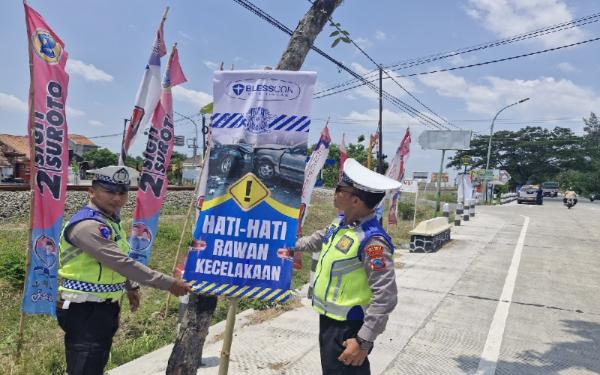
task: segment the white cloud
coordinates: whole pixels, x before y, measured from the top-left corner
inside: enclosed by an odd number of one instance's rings
[[[105,127],[105,124],[103,122],[96,120],[89,120],[88,122],[91,126],[98,127]]]
[[[217,70],[220,66],[221,65],[217,63],[212,61],[203,61],[203,62],[207,68],[209,68],[211,70]]]
[[[356,122],[358,126],[368,129],[373,129],[374,125],[376,128],[379,118],[379,108],[374,108],[363,112],[353,111],[349,114],[341,118],[347,121]],[[403,126],[411,126],[420,124],[417,120],[403,112],[396,112],[384,109],[382,113],[383,122],[384,126],[390,125],[394,125],[394,127]]]
[[[570,73],[578,71],[578,69],[571,64],[567,62],[562,62],[557,65],[557,68],[562,71],[566,73]]]
[[[82,77],[87,81],[94,81],[109,82],[113,81],[113,76],[97,68],[91,64],[87,64],[82,61],[73,59],[69,59],[67,62],[66,67],[67,72],[70,74],[78,75]]]
[[[470,0],[465,10],[468,15],[481,22],[482,26],[502,37],[507,37],[531,31],[553,25],[573,20],[573,15],[564,1],[560,0]],[[535,40],[541,40],[545,47],[552,47],[582,40],[585,36],[585,32],[578,27],[543,36]]]
[[[28,110],[28,106],[27,102],[23,101],[15,96],[11,94],[0,93],[0,110],[22,112],[26,113]],[[80,117],[85,115],[84,111],[80,110],[67,106],[66,113],[68,117]]]
[[[382,31],[381,30],[377,30],[374,37],[377,41],[378,40],[382,41],[387,39],[387,35]]]
[[[66,113],[67,117],[81,117],[85,115],[86,114],[84,111],[77,109],[74,108],[67,105],[66,108]]]
[[[427,86],[435,89],[438,94],[447,97],[463,100],[469,112],[488,115],[496,113],[500,108],[526,97],[532,98],[531,100],[521,105],[516,106],[510,111],[521,116],[526,115],[533,118],[545,117],[550,118],[570,116],[578,117],[586,115],[600,106],[600,96],[591,89],[580,86],[569,80],[550,77],[544,77],[529,80],[515,79],[506,79],[494,76],[484,77],[482,85],[469,82],[463,77],[444,72],[420,77],[420,81]]]
[[[193,40],[193,38],[188,34],[181,30],[180,31],[179,29],[178,34],[185,39],[189,40]]]
[[[365,85],[348,92],[347,97],[354,100],[356,96],[373,100],[374,101],[378,101],[378,91],[373,90]],[[404,90],[398,86],[399,85],[389,78],[385,72],[383,74],[383,89],[387,92],[394,96],[399,97],[407,96]],[[378,72],[367,68],[358,63],[351,63],[351,68],[359,74],[363,76],[368,74],[367,79],[373,83],[374,85],[378,87]],[[400,85],[413,94],[419,91],[413,81],[409,78],[396,78],[394,72],[389,72]],[[348,86],[349,87],[359,83],[357,82]]]
[[[372,42],[367,38],[359,37],[354,39],[353,39],[355,43],[363,49],[367,49],[373,46],[373,42]],[[339,43],[337,47],[346,43],[341,42]],[[351,47],[355,49],[354,45],[353,47],[352,45]]]
[[[11,94],[0,93],[0,110],[4,111],[5,110],[10,111],[23,112],[27,112],[28,108],[27,102],[23,101],[17,97]]]
[[[172,90],[173,98],[180,101],[187,102],[194,105],[199,109],[203,106],[213,101],[212,95],[201,91],[197,91],[189,89],[184,88],[180,86],[175,86]]]

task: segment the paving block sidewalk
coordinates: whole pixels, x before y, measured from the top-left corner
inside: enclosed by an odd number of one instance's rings
[[[399,292],[399,304],[390,317],[386,331],[376,341],[374,350],[370,357],[372,374],[398,373],[394,367],[398,356],[411,340],[425,325],[477,254],[479,250],[492,240],[503,223],[502,219],[488,213],[488,209],[482,209],[468,224],[452,228],[452,241],[436,253],[410,253],[404,249],[397,249],[396,263]],[[258,324],[250,324],[253,311],[242,312],[237,316],[228,374],[321,374],[318,341],[318,316],[312,309],[308,300],[304,297],[300,307]],[[148,374],[164,374],[172,347],[169,345],[110,371],[110,375]],[[224,321],[210,328],[204,350],[204,365],[199,369],[198,374],[217,374],[220,352],[222,345],[221,334],[224,328]]]

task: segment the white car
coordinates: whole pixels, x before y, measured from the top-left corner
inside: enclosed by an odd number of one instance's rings
[[[530,203],[541,204],[541,202],[537,200],[538,195],[539,187],[534,185],[524,185],[518,192],[517,203],[522,204],[523,202]]]

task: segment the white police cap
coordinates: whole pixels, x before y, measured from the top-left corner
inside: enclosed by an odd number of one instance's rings
[[[400,189],[401,183],[393,179],[373,171],[365,167],[354,159],[348,158],[345,162],[343,167],[342,184],[353,187],[357,189],[372,193],[383,193],[392,190]]]
[[[132,180],[135,182],[139,174],[135,169],[125,166],[109,166],[101,168],[92,170],[89,170],[86,172],[94,174],[93,181],[97,181],[106,184],[120,186],[125,186],[129,187],[132,182]]]

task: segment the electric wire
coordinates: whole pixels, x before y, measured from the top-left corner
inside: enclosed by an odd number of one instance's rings
[[[384,90],[382,90],[383,94],[382,95],[387,101],[393,104],[412,117],[415,118],[425,125],[438,129],[447,128],[446,126],[426,115]],[[233,0],[237,3],[250,11],[262,19],[289,35],[293,35],[293,31],[249,1],[245,0]],[[317,47],[313,45],[310,48],[334,64],[340,69],[345,71],[355,78],[364,82],[365,85],[375,92],[379,91],[377,87],[371,82],[366,81],[357,73],[339,61],[329,55]]]
[[[539,37],[553,33],[570,29],[576,27],[582,26],[600,21],[600,13],[596,13],[591,15],[582,17],[578,19],[550,26],[529,32],[512,36],[507,38],[478,45],[466,47],[451,51],[438,53],[423,57],[411,59],[401,62],[389,65],[384,68],[389,69],[399,66],[399,68],[391,70],[396,71],[456,56],[489,48],[510,44],[516,42]],[[351,79],[315,93],[319,95],[326,92],[358,82],[356,79]],[[363,75],[364,78],[371,79],[376,70]]]

